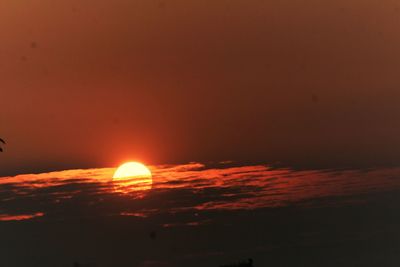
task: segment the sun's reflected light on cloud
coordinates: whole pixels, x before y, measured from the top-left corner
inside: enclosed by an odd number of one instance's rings
[[[45,214],[41,212],[36,212],[38,213],[30,214],[13,215],[5,214],[0,214],[0,221],[16,221],[29,220],[37,217],[41,217]]]

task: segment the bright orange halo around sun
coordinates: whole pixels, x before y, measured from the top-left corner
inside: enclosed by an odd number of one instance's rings
[[[152,175],[150,171],[144,164],[137,162],[128,162],[121,165],[115,172],[113,176],[113,180],[117,187],[117,191],[126,192],[151,189],[152,185]]]

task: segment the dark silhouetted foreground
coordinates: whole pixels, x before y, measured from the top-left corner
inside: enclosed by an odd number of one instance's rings
[[[92,263],[86,264],[81,264],[78,262],[74,262],[73,265],[73,267],[96,267],[97,265]]]

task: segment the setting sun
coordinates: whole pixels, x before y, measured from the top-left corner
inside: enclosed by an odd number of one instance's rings
[[[143,191],[151,189],[153,184],[152,175],[150,171],[144,164],[136,162],[128,162],[121,165],[115,172],[113,176],[114,185],[114,189],[118,192],[124,193],[128,193],[136,191]]]
[[[128,162],[123,164],[116,170],[114,174],[113,179],[127,178],[144,177],[150,177],[152,176],[150,171],[146,166],[141,163],[135,162]]]

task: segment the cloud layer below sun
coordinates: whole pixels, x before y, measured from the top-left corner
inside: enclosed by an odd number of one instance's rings
[[[111,178],[115,169],[109,168],[70,170],[49,173],[20,175],[0,178],[0,221],[15,221],[33,219],[43,220],[66,219],[73,217],[134,216],[143,218],[160,214],[195,213],[209,211],[249,210],[297,205],[339,205],[343,202],[361,200],[356,196],[400,189],[400,168],[373,170],[319,170],[297,171],[289,169],[272,169],[265,165],[237,166],[231,163],[225,163],[209,166],[199,163],[192,163],[182,165],[162,165],[150,167],[153,175],[153,185],[151,190],[138,190],[130,184],[125,191],[117,190]],[[204,223],[205,221],[186,222],[193,226]],[[164,227],[174,226],[169,224]]]

